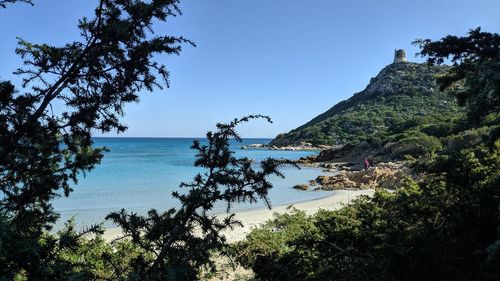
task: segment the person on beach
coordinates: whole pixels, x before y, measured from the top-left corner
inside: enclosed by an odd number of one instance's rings
[[[368,170],[368,169],[370,165],[370,163],[368,159],[365,159],[364,163],[364,167],[365,171]]]

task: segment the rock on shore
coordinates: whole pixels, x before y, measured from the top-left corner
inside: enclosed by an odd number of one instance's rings
[[[307,184],[299,184],[297,185],[296,185],[292,188],[302,190],[307,190],[309,189],[309,185]]]
[[[315,179],[320,185],[320,189],[325,190],[352,189],[371,189],[377,187],[389,189],[393,189],[406,179],[411,176],[411,171],[401,163],[394,163],[391,162],[387,163],[382,163],[375,167],[369,168],[368,170],[354,171],[342,171],[338,174],[333,176],[319,176]]]
[[[366,170],[357,170],[353,171],[349,170],[341,170],[337,175],[321,175],[319,176],[308,184],[304,184],[296,185],[294,188],[302,190],[307,190],[311,187],[314,187],[314,190],[333,190],[366,189],[373,189],[377,187],[388,189],[393,189],[402,183],[405,179],[412,178],[418,180],[409,168],[402,162],[388,162],[386,163],[381,163],[375,167],[372,167]]]

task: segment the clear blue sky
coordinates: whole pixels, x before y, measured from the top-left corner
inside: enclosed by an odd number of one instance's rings
[[[500,0],[427,0],[423,1],[385,0],[353,0],[347,1],[319,0],[309,1],[287,0],[184,0],[181,5],[184,14],[156,30],[161,33],[182,35],[196,42],[197,48],[186,46],[181,56],[163,58],[171,72],[171,88],[142,96],[140,103],[127,106],[127,114],[123,121],[131,128],[122,136],[201,136],[217,122],[252,113],[269,114],[276,123],[269,125],[259,122],[243,126],[240,130],[244,137],[271,137],[299,126],[338,102],[363,89],[371,77],[392,61],[394,48],[405,48],[410,60],[422,61],[413,57],[418,50],[409,44],[416,38],[438,39],[448,34],[463,35],[471,28],[481,26],[485,31],[500,32]],[[77,18],[91,14],[98,0],[34,0],[35,7],[19,4],[0,10],[0,79],[19,80],[11,74],[21,63],[14,53],[17,36],[38,43],[60,44],[78,38],[76,27]]]

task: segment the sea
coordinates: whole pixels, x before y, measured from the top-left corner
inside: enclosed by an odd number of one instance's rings
[[[102,222],[107,227],[114,227],[111,223],[104,220],[105,216],[111,212],[124,208],[128,211],[143,214],[152,208],[163,211],[173,207],[177,208],[181,205],[172,195],[172,191],[187,192],[186,188],[179,188],[180,182],[190,182],[197,173],[204,173],[203,169],[194,167],[195,152],[191,147],[193,138],[113,138],[102,137],[93,139],[96,146],[109,148],[100,165],[90,172],[80,175],[78,183],[69,197],[61,196],[54,201],[54,208],[62,217],[56,225],[55,230],[60,229],[68,219],[73,219],[79,228]],[[274,176],[269,178],[274,186],[269,192],[269,198],[272,206],[284,205],[321,198],[333,193],[326,191],[304,191],[293,189],[293,185],[305,183],[323,173],[320,169],[286,167],[281,170],[286,175],[284,179]],[[242,145],[269,143],[270,139],[257,139],[243,139],[241,144],[232,139],[231,148],[237,157],[244,156],[256,161],[262,160],[268,157],[294,159],[318,153],[309,151],[290,151],[242,149]],[[238,211],[251,209],[266,208],[264,202],[259,202],[255,204],[243,203],[234,205],[232,211]],[[217,204],[211,212],[218,213],[226,212],[226,204]]]

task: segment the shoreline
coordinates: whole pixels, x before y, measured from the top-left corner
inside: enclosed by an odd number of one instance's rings
[[[291,208],[295,208],[304,211],[309,215],[316,213],[319,209],[332,210],[338,209],[350,202],[357,197],[361,195],[366,195],[370,196],[374,194],[374,189],[367,189],[365,190],[338,190],[333,194],[323,197],[290,204],[279,205],[270,209],[264,208],[245,210],[234,212],[235,218],[243,223],[243,227],[237,227],[232,230],[226,231],[224,234],[229,242],[236,242],[244,239],[249,232],[260,225],[273,218],[275,212],[281,214],[287,212]],[[103,239],[109,242],[121,236],[121,229],[116,227],[106,229],[103,235]],[[225,213],[220,213],[216,215],[220,218],[225,217]]]
[[[315,146],[310,143],[304,142],[295,145],[279,146],[267,144],[256,144],[242,145],[241,148],[243,150],[268,150],[289,151],[307,151],[320,152],[323,150],[332,148],[331,146],[323,145]]]

